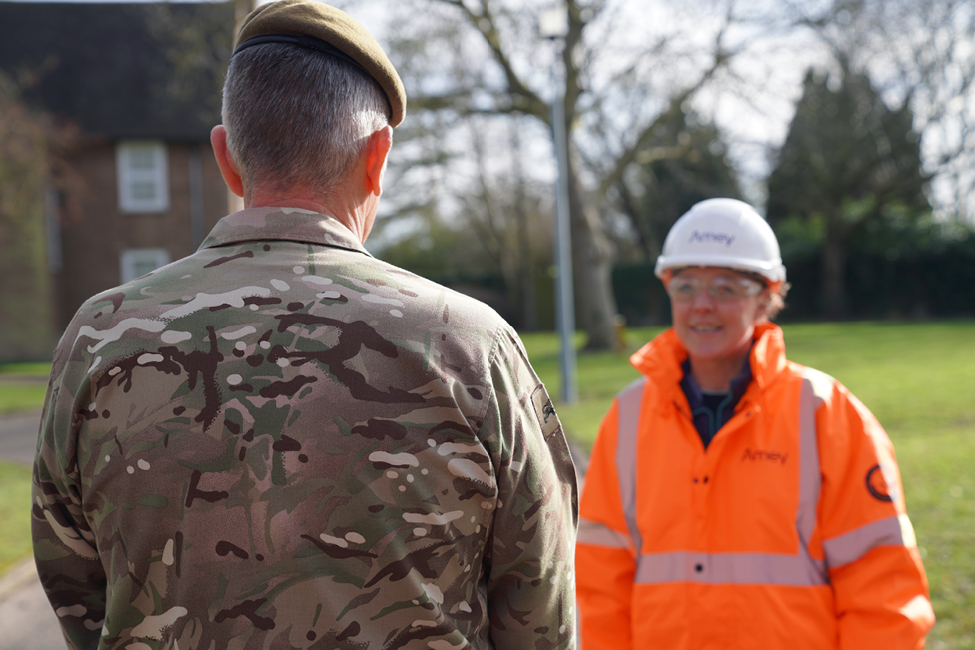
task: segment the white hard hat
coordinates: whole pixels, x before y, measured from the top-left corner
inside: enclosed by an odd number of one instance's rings
[[[786,274],[777,240],[770,226],[749,204],[734,199],[718,198],[699,202],[677,220],[666,237],[662,254],[658,257],[655,267],[655,275],[663,280],[671,269],[693,266],[729,268],[759,274],[773,284],[785,282]]]

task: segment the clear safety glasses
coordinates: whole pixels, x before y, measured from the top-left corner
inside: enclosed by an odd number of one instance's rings
[[[677,275],[671,279],[666,291],[673,300],[682,302],[694,300],[699,296],[702,290],[706,290],[709,297],[718,302],[734,301],[760,293],[764,287],[761,283],[742,277],[716,276],[706,282],[694,277],[685,277]]]

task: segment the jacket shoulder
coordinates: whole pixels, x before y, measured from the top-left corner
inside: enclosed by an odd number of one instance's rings
[[[439,326],[455,333],[466,331],[488,333],[491,338],[497,338],[504,333],[514,335],[514,330],[496,310],[482,301],[406,270],[380,260],[374,259],[370,261],[372,271],[388,278],[390,284],[398,288],[398,293],[416,301],[418,309],[408,312],[404,310],[404,319],[428,320],[431,313],[436,314]]]
[[[794,381],[798,381],[808,384],[813,393],[818,400],[823,401],[828,400],[834,389],[840,384],[835,378],[828,374],[814,368],[791,361],[787,361],[785,375]]]

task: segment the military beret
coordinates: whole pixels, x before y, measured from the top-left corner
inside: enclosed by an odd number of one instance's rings
[[[401,79],[378,42],[363,26],[343,11],[314,0],[277,0],[258,7],[243,20],[235,45],[234,54],[254,45],[271,42],[289,43],[330,53],[359,67],[376,81],[384,92],[391,109],[390,126],[395,127],[403,121],[406,108],[406,93]]]

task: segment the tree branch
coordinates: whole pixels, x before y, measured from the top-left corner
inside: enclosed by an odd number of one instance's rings
[[[722,27],[714,37],[713,60],[711,65],[696,82],[672,98],[670,106],[643,129],[635,140],[616,160],[610,171],[600,182],[599,195],[603,195],[612,187],[619,183],[626,168],[636,160],[638,152],[651,142],[659,127],[665,124],[681,110],[682,105],[716,75],[718,71],[725,67],[737,52],[724,49],[723,40],[727,29],[731,22],[730,8]]]
[[[503,48],[494,16],[491,10],[489,0],[480,0],[480,14],[476,13],[461,0],[434,0],[458,8],[466,19],[483,38],[491,51],[494,59],[501,67],[507,83],[507,93],[511,96],[512,108],[505,112],[521,112],[533,115],[548,124],[550,122],[548,105],[531,90],[514,71],[509,55]]]

